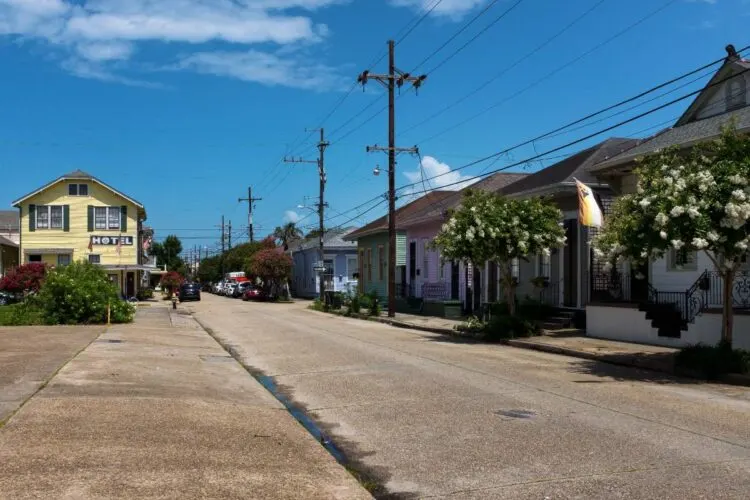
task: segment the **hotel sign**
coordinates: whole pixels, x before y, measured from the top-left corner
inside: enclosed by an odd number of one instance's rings
[[[90,245],[101,245],[106,246],[111,245],[132,246],[134,238],[131,236],[91,236]]]

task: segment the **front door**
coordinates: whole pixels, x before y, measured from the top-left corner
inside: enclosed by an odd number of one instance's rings
[[[409,288],[408,295],[411,296],[415,296],[416,294],[416,242],[410,242],[409,249],[409,280],[408,284]]]
[[[479,311],[481,306],[482,299],[481,274],[479,266],[475,265],[474,264],[473,268],[473,291],[472,289],[473,297],[473,305],[474,311]]]
[[[135,272],[128,272],[126,279],[126,294],[127,298],[134,297],[135,295]]]
[[[630,300],[633,302],[642,303],[648,301],[648,265],[643,265],[639,267],[631,269],[630,278]],[[642,279],[638,279],[639,275]]]
[[[451,300],[459,300],[459,266],[458,262],[454,261],[451,264]]]
[[[577,265],[578,245],[578,240],[577,221],[569,219],[564,221],[567,244],[563,249],[564,253],[563,264],[564,285],[563,302],[565,307],[577,307],[578,297],[578,280],[579,266]]]

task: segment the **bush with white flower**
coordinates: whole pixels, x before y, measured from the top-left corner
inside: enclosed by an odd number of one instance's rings
[[[552,204],[539,198],[533,198],[521,200],[504,198],[494,194],[470,190],[466,195],[461,206],[451,214],[449,219],[436,237],[434,243],[441,251],[442,258],[481,264],[490,261],[498,262],[503,286],[511,315],[515,314],[515,291],[517,284],[512,275],[512,261],[517,258],[527,260],[529,256],[542,254],[549,255],[552,248],[560,248],[566,243],[562,223],[563,213]]]
[[[709,257],[724,281],[724,301],[722,339],[731,343],[733,319],[731,294],[735,275],[750,244],[750,185],[750,137],[737,134],[733,127],[727,127],[718,140],[696,146],[688,153],[668,149],[643,159],[635,170],[638,181],[636,194],[623,196],[617,200],[601,234],[594,242],[596,255],[607,260],[609,268],[621,261],[629,261],[636,267],[663,256],[672,249],[679,252],[702,251]]]

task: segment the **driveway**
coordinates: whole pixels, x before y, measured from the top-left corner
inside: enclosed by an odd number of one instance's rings
[[[358,467],[372,473],[390,493],[402,497],[505,498],[582,498],[737,499],[750,497],[750,394],[747,388],[705,384],[649,372],[510,347],[463,343],[436,335],[314,312],[299,304],[256,304],[207,295],[202,302],[186,306],[204,326],[236,349],[244,362],[268,375],[325,427]]]
[[[0,327],[0,422],[4,421],[44,384],[66,363],[104,331],[104,326],[32,326],[30,327]]]

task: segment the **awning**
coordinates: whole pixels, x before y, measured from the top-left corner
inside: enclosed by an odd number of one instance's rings
[[[140,265],[99,265],[106,271],[149,271],[153,272],[153,268],[148,266]]]
[[[75,250],[71,248],[24,248],[24,254],[28,255],[31,254],[48,254],[46,255],[53,254],[57,255],[60,254],[72,254]]]
[[[13,241],[3,236],[0,236],[0,245],[13,247],[14,248],[18,248],[19,245],[17,244]]]

